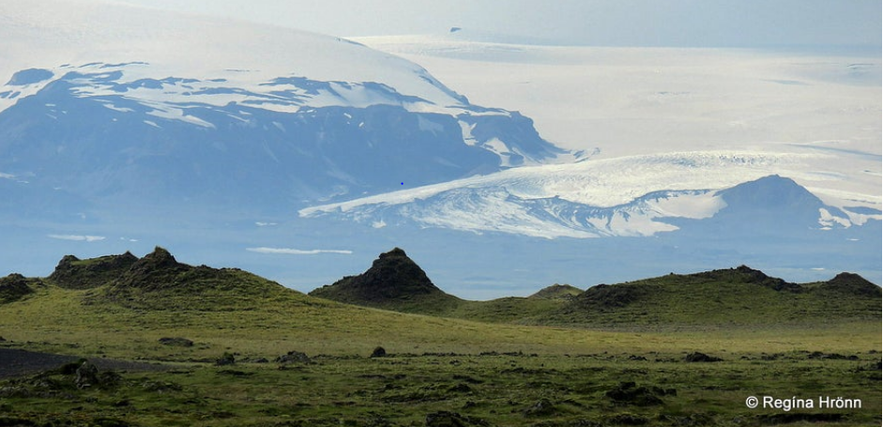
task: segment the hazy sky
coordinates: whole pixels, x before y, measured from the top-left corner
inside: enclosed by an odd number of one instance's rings
[[[340,36],[357,36],[444,33],[452,26],[557,43],[615,46],[775,47],[782,46],[881,46],[881,0],[444,0],[108,0],[166,9],[230,17]]]

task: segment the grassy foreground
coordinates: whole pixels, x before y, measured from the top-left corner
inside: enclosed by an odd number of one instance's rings
[[[880,322],[854,322],[781,327],[715,328],[660,332],[620,332],[482,323],[389,312],[334,303],[283,290],[268,293],[258,300],[242,300],[214,310],[189,298],[166,293],[149,308],[134,303],[112,303],[96,299],[96,290],[63,289],[49,283],[24,299],[0,307],[0,335],[6,339],[3,346],[90,357],[164,362],[172,370],[157,372],[121,372],[118,381],[82,390],[75,388],[73,374],[52,374],[0,382],[0,425],[213,425],[221,426],[264,425],[362,425],[366,426],[485,425],[589,426],[594,425],[873,425],[881,423],[880,362],[881,335]],[[746,408],[745,399],[751,395],[778,399],[831,397],[861,400],[862,408],[799,409]],[[311,362],[275,363],[275,358],[290,351],[306,352]],[[687,355],[698,351],[724,360],[716,362],[686,362]],[[184,337],[195,343],[189,347],[162,345],[162,337]],[[228,352],[239,362],[219,367],[212,362]],[[384,346],[388,357],[368,358],[376,346]]]

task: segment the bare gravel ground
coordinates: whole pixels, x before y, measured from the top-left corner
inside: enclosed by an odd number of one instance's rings
[[[0,380],[29,375],[56,368],[64,364],[77,361],[79,357],[64,355],[26,351],[28,350],[0,348]],[[165,365],[100,358],[89,359],[99,370],[150,371],[169,369]]]

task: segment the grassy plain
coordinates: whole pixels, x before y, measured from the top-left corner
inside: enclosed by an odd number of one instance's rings
[[[407,314],[351,306],[313,298],[286,289],[269,289],[259,298],[227,298],[225,306],[210,303],[229,291],[203,292],[201,299],[166,291],[146,303],[137,297],[118,303],[100,298],[102,289],[63,289],[50,283],[18,301],[0,306],[0,333],[7,341],[2,346],[88,357],[162,362],[173,369],[159,372],[122,372],[118,385],[78,390],[73,385],[73,376],[59,374],[6,381],[0,388],[0,419],[8,425],[66,425],[289,425],[535,425],[539,426],[632,425],[872,425],[880,423],[880,321],[812,322],[802,325],[673,328],[665,331],[605,330],[499,324]],[[744,400],[751,395],[783,399],[828,396],[862,400],[862,409],[746,409]],[[312,363],[280,365],[273,359],[290,351],[305,352]],[[161,337],[185,337],[195,342],[191,348],[159,344]],[[724,360],[719,362],[688,363],[684,357],[698,351]],[[216,367],[212,361],[229,352],[240,362]],[[383,346],[389,357],[368,358],[376,346]],[[263,357],[270,363],[253,363]]]

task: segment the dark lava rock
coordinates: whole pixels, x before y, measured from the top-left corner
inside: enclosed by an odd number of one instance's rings
[[[331,285],[327,285],[310,292],[310,295],[350,303],[379,303],[395,300],[409,299],[420,296],[444,293],[432,283],[424,271],[399,248],[395,248],[390,251],[382,254],[373,262],[372,267],[362,274],[355,276],[347,276]]]
[[[82,260],[72,255],[66,255],[59,262],[54,271],[48,278],[62,288],[71,289],[90,289],[110,283],[131,267],[139,259],[129,252],[119,255],[110,255],[92,259]]]
[[[372,358],[386,357],[387,355],[386,350],[382,347],[379,346],[375,348],[370,356]]]
[[[0,303],[7,303],[16,301],[29,294],[35,292],[31,285],[36,284],[42,285],[42,282],[37,279],[30,279],[26,278],[20,274],[14,273],[0,279]]]
[[[180,274],[196,269],[188,265],[179,263],[166,249],[156,246],[153,252],[135,261],[114,283],[114,288],[136,288],[150,291],[155,290],[171,288],[179,286]]]
[[[707,355],[703,353],[699,352],[689,353],[685,358],[685,362],[716,362],[723,361],[723,359],[716,357]]]
[[[187,347],[193,347],[193,341],[185,338],[177,337],[165,337],[159,339],[159,342],[164,345],[172,346]]]
[[[224,355],[223,355],[215,361],[215,365],[219,366],[223,366],[235,364],[235,358],[233,354],[229,353],[224,353]]]
[[[75,385],[80,389],[88,388],[99,384],[98,371],[96,366],[88,361],[85,361],[76,371]]]
[[[302,363],[307,364],[311,363],[311,359],[304,353],[296,351],[289,351],[287,354],[279,356],[275,360],[276,363],[284,364],[297,363]]]
[[[625,405],[646,406],[658,405],[664,403],[659,396],[666,395],[665,391],[657,387],[650,388],[643,386],[638,386],[633,382],[622,382],[616,387],[605,393],[605,395],[616,403]]]

